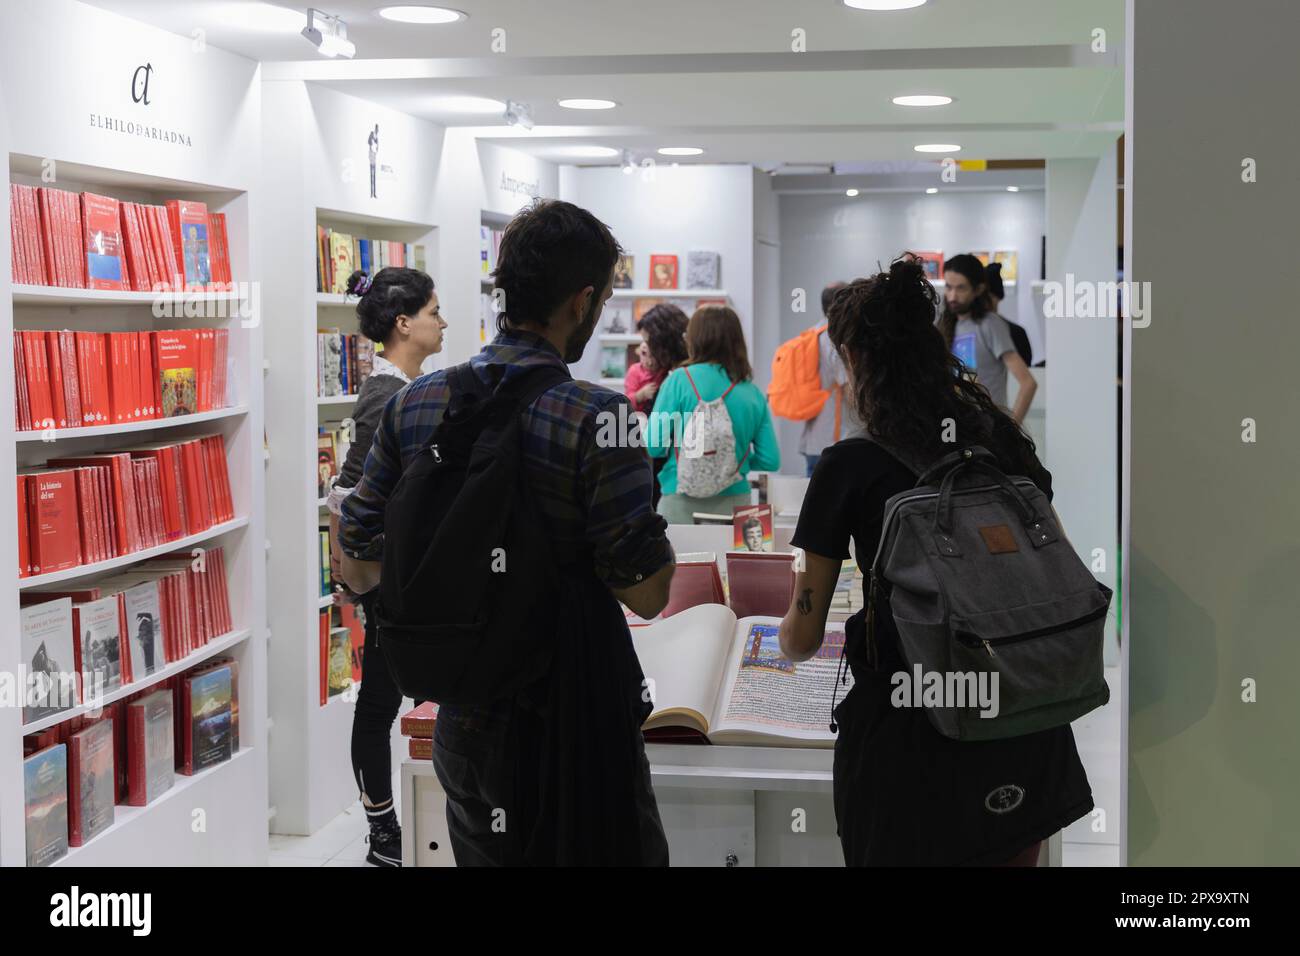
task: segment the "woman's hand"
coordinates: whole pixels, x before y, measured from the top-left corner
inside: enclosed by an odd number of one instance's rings
[[[650,382],[635,393],[636,401],[641,404],[647,403],[653,400],[656,395],[659,388],[659,383],[655,382]]]

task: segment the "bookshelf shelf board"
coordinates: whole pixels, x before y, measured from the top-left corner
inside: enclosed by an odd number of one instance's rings
[[[152,674],[122,686],[90,702],[61,711],[24,725],[22,731],[24,735],[36,733],[55,725],[102,707],[155,685],[246,640],[252,633],[250,629],[244,628],[221,635],[178,661],[169,663]]]
[[[186,425],[219,420],[246,415],[249,410],[248,405],[240,405],[191,415],[152,419],[128,423],[73,428],[55,429],[48,433],[56,442],[70,439],[134,433],[179,427]],[[45,430],[18,431],[15,436],[17,442],[43,442],[47,434]]]
[[[124,567],[216,538],[230,531],[245,527],[250,523],[248,517],[240,517],[231,521],[217,524],[199,533],[174,540],[158,546],[133,552],[105,561],[75,566],[64,570],[21,578],[17,581],[19,590],[91,576]]]
[[[318,604],[318,609],[324,609],[333,605],[333,595],[327,595],[320,598]]]
[[[82,847],[70,847],[68,853],[50,865],[55,866],[81,865],[77,859],[84,851],[93,850],[97,842],[124,828],[129,827],[146,815],[154,808],[176,797],[234,764],[243,761],[255,750],[251,747],[242,747],[231,759],[189,776],[176,772],[173,786],[148,805],[141,807],[134,807],[119,804],[114,808],[114,823]]]
[[[156,302],[163,302],[171,308],[189,303],[237,303],[245,297],[240,291],[151,292],[102,290],[16,284],[12,287],[14,305],[51,306],[88,305],[151,305]]]
[[[355,393],[350,395],[328,396],[321,396],[317,398],[317,403],[322,406],[351,404],[355,402],[358,396]]]

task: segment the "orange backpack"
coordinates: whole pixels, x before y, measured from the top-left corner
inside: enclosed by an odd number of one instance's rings
[[[797,421],[806,421],[818,416],[830,395],[821,385],[818,337],[826,330],[824,325],[806,331],[779,346],[774,355],[771,382],[768,392],[768,400],[771,411],[776,416]]]

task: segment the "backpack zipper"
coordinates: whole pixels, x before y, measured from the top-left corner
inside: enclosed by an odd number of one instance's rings
[[[992,645],[999,645],[1017,643],[1073,629],[1095,621],[1105,616],[1108,610],[1108,606],[1104,605],[1098,609],[1071,621],[1005,637],[988,639],[982,638],[972,632],[966,631],[954,631],[954,637],[963,645],[974,648],[982,646],[991,657],[996,656]]]

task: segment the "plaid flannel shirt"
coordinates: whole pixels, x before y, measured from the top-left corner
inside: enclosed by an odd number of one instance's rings
[[[550,529],[557,559],[563,564],[589,553],[598,576],[610,587],[626,587],[654,573],[673,559],[663,523],[653,511],[651,462],[642,447],[596,441],[603,412],[625,421],[633,417],[626,397],[611,390],[570,379],[545,392],[523,415],[523,454],[530,489]],[[447,371],[442,370],[420,377],[393,397],[385,407],[365,462],[363,478],[341,506],[339,539],[342,551],[360,560],[381,560],[385,504],[404,470],[427,445],[445,412],[450,396]],[[514,330],[499,335],[469,362],[484,383],[499,384],[537,364],[548,363],[568,371],[558,351],[544,338],[526,331]]]

